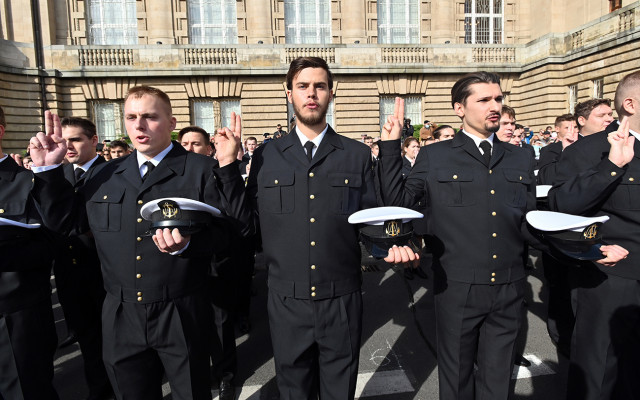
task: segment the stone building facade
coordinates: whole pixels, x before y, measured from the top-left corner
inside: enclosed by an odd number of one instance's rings
[[[407,98],[413,123],[421,123],[423,119],[460,126],[450,104],[450,87],[464,73],[486,69],[500,74],[507,103],[516,109],[519,122],[536,130],[552,123],[556,116],[570,111],[575,103],[596,96],[612,98],[619,79],[640,67],[640,1],[608,0],[255,0],[14,0],[0,3],[0,105],[6,110],[8,127],[2,147],[10,151],[24,149],[31,134],[41,129],[43,108],[51,109],[63,116],[73,115],[90,118],[98,124],[100,136],[112,138],[123,134],[122,101],[129,87],[141,84],[156,86],[170,94],[179,128],[192,124],[203,124],[210,130],[224,124],[230,110],[241,112],[245,136],[273,132],[277,123],[285,125],[291,113],[286,101],[284,79],[290,60],[306,54],[327,59],[335,76],[335,99],[328,118],[338,132],[354,137],[379,134],[380,118],[396,95]]]

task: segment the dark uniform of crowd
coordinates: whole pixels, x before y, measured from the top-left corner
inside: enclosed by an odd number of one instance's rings
[[[613,103],[621,122],[612,121],[610,100],[596,99],[579,104],[574,115],[563,115],[556,120],[557,140],[541,149],[539,161],[522,141],[514,110],[503,105],[499,76],[485,72],[466,75],[453,85],[451,104],[463,127],[457,133],[451,126],[433,127],[423,147],[409,137],[413,129],[404,119],[404,101],[396,99],[394,114],[386,117],[379,142],[363,144],[338,134],[324,120],[333,95],[333,77],[324,59],[309,57],[294,60],[287,75],[287,96],[296,114],[296,127],[259,147],[254,137],[248,138],[241,154],[241,118],[232,113],[230,125],[211,135],[197,126],[181,129],[177,143],[170,136],[176,125],[166,93],[147,86],[132,87],[125,100],[125,122],[135,153],[108,162],[96,154],[97,132],[89,120],[45,114],[46,129],[29,141],[33,172],[16,165],[19,157],[0,153],[0,399],[58,399],[53,384],[53,357],[57,344],[52,312],[50,278],[52,266],[67,327],[80,344],[90,399],[161,399],[163,374],[168,378],[174,399],[211,399],[212,382],[222,399],[235,398],[233,377],[237,372],[234,321],[241,321],[244,333],[250,329],[248,313],[254,253],[261,250],[268,268],[268,310],[278,387],[281,399],[349,399],[355,396],[362,326],[361,259],[358,229],[346,219],[357,210],[379,206],[402,206],[420,210],[425,218],[415,224],[425,246],[421,255],[408,246],[390,248],[386,262],[416,267],[419,257],[430,259],[435,302],[440,399],[508,399],[523,318],[528,245],[542,249],[545,278],[550,287],[548,329],[552,340],[570,361],[567,395],[569,399],[640,399],[640,384],[633,365],[640,355],[640,289],[637,253],[640,249],[639,145],[634,140],[640,130],[640,71],[621,80]],[[553,185],[544,208],[573,214],[611,217],[601,228],[605,244],[599,262],[581,262],[561,256],[526,223],[525,214],[536,208],[536,183]],[[182,234],[178,229],[153,230],[139,212],[145,204],[164,198],[186,198],[215,206],[223,216],[199,232]],[[7,126],[0,108],[0,140]]]

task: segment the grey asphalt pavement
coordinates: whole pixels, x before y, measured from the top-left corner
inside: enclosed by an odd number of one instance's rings
[[[356,397],[363,399],[405,400],[412,399],[429,400],[438,398],[437,360],[434,355],[436,342],[431,280],[416,277],[412,280],[405,279],[401,270],[394,269],[382,261],[376,261],[363,253],[363,283],[364,323]],[[567,360],[558,355],[546,332],[546,293],[538,251],[531,249],[527,299],[527,324],[523,329],[522,347],[524,356],[532,362],[532,368],[516,367],[514,374],[514,389],[510,399],[560,400],[565,396]],[[237,336],[239,372],[236,382],[238,399],[278,399],[266,309],[266,270],[258,257],[251,308],[252,332]],[[80,400],[86,398],[87,392],[83,376],[80,350],[77,344],[57,351],[55,362],[55,384],[62,400]],[[65,338],[66,332],[62,312],[54,293],[54,311],[59,338]],[[169,383],[164,384],[165,399],[171,399]],[[218,393],[214,390],[211,397],[216,398]]]

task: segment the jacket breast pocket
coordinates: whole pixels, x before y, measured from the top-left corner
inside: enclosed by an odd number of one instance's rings
[[[294,171],[284,171],[265,171],[261,180],[261,195],[260,206],[263,212],[280,214],[283,213],[291,213],[294,211],[295,197],[295,175]]]
[[[436,175],[438,183],[437,188],[438,195],[441,202],[448,206],[460,207],[473,205],[475,202],[473,190],[473,181],[474,179],[472,171],[439,170]]]
[[[335,212],[339,214],[350,214],[356,211],[360,208],[360,202],[362,186],[362,178],[360,174],[338,173],[329,173],[328,178],[329,184],[332,188],[332,194]]]
[[[640,204],[637,200],[640,196],[640,171],[633,171],[629,170],[624,175],[620,183],[610,197],[613,208],[621,210],[636,210],[640,209]]]
[[[87,203],[87,210],[89,223],[92,230],[105,232],[106,231],[120,231],[121,227],[122,211],[122,205],[125,189],[121,187],[116,187],[97,190]]]
[[[531,183],[531,179],[527,171],[521,170],[505,169],[504,172],[505,178],[507,182],[507,186],[506,199],[507,205],[514,207],[525,207],[527,203],[527,192],[528,188]]]

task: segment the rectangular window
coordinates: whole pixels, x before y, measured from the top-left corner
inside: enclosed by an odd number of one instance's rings
[[[421,97],[410,96],[404,97],[405,113],[405,119],[410,118],[412,125],[421,124],[423,123],[421,108]],[[395,97],[380,97],[380,128],[381,130],[388,116],[393,114],[395,103]]]
[[[385,44],[419,44],[419,0],[378,0],[377,6],[378,20],[378,43]]]
[[[210,101],[193,101],[193,117],[194,125],[198,126],[205,130],[211,134],[215,133],[215,129],[214,106],[213,101],[209,100]]]
[[[327,44],[331,43],[331,25],[330,0],[284,0],[285,10],[285,40],[287,44]]]
[[[335,127],[335,108],[334,103],[335,105],[335,99],[329,103],[326,116],[326,121],[331,127]]]
[[[621,8],[622,6],[622,0],[609,0],[609,8],[610,12],[612,12]]]
[[[238,42],[236,0],[189,0],[188,13],[190,44],[235,44]]]
[[[220,113],[221,127],[230,127],[230,117],[232,112],[236,112],[236,115],[241,115],[241,111],[240,100],[225,100],[220,102]]]
[[[193,124],[204,129],[209,133],[213,135],[218,128],[223,127],[229,127],[230,123],[230,118],[231,112],[235,112],[237,114],[241,115],[240,104],[240,100],[204,100],[194,100],[192,109],[193,111]]]
[[[573,85],[569,86],[569,113],[574,113],[575,107],[577,103],[577,97],[578,99],[577,90],[577,85]]]
[[[122,104],[115,102],[96,102],[93,107],[94,119],[100,143],[103,140],[116,140],[126,135],[123,128],[123,119]]]
[[[503,0],[465,0],[465,43],[472,44],[503,44],[504,20]]]
[[[603,88],[604,84],[603,79],[596,79],[594,80],[593,81],[593,98],[603,98]]]
[[[89,7],[89,29],[90,43],[96,45],[129,45],[138,43],[137,30],[136,7],[136,0],[90,0]]]

